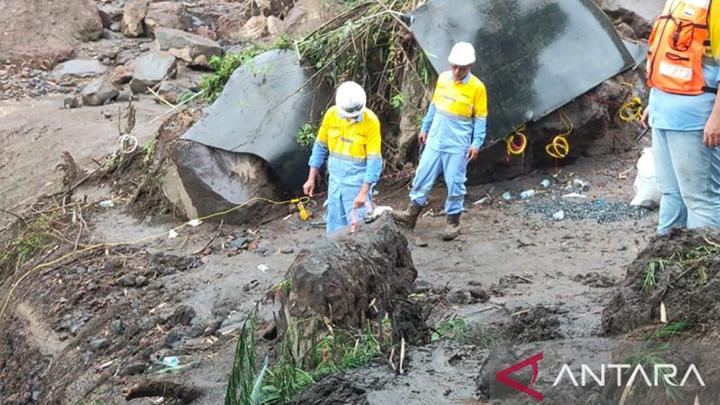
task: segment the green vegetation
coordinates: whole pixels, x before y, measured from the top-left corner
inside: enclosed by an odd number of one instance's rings
[[[301,128],[296,135],[297,142],[301,145],[308,147],[312,147],[315,141],[318,128],[314,125],[310,123],[306,123]]]
[[[389,318],[383,319],[375,332],[369,323],[364,330],[355,332],[335,330],[325,323],[318,320],[288,320],[287,328],[278,347],[277,357],[271,367],[265,359],[259,371],[255,372],[257,357],[257,343],[254,338],[257,331],[256,313],[254,311],[243,327],[237,346],[233,368],[226,396],[226,405],[280,404],[291,401],[323,376],[365,366],[382,351],[382,346],[390,344]],[[301,331],[312,331],[309,340],[309,346],[303,352],[299,346],[308,340],[301,340]],[[282,282],[275,287],[285,289],[290,288],[288,282]]]
[[[484,326],[479,323],[472,324],[468,324],[464,318],[460,317],[456,317],[448,321],[441,323],[431,336],[431,341],[434,342],[444,338],[449,338],[457,341],[463,344],[473,345],[479,348],[484,348],[488,347],[492,344],[493,339],[490,333]]]

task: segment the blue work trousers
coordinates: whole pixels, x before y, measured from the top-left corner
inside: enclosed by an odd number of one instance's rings
[[[653,129],[653,147],[658,185],[662,195],[660,206],[658,233],[664,234],[674,227],[691,228],[720,227],[720,147],[708,148],[703,144],[703,131],[677,131]]]
[[[468,162],[466,153],[450,153],[440,152],[426,147],[422,155],[416,172],[410,197],[411,201],[418,205],[423,206],[427,203],[428,197],[439,175],[443,173],[448,192],[445,205],[446,214],[451,215],[462,213],[466,194],[467,166]]]
[[[364,221],[367,209],[371,205],[372,197],[372,189],[368,193],[366,206],[353,211],[353,203],[363,185],[352,186],[344,185],[339,182],[331,179],[329,186],[327,203],[325,219],[326,219],[326,229],[327,233],[334,232],[351,224],[353,217],[359,221]]]

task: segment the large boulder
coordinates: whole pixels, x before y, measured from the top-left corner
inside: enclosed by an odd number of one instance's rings
[[[175,29],[167,28],[157,28],[155,34],[159,50],[172,52],[176,56],[181,56],[188,62],[193,62],[202,56],[208,61],[213,56],[222,56],[222,47],[216,42],[207,38]]]
[[[90,0],[68,0],[60,1],[34,0],[1,0],[0,5],[0,61],[5,62],[33,61],[44,64],[52,64],[70,57],[76,44],[80,42],[99,39],[102,35],[102,22],[94,1]]]
[[[165,52],[149,52],[136,59],[133,64],[133,78],[129,85],[134,93],[142,93],[146,92],[148,87],[152,87],[159,83],[164,79],[174,77],[176,73],[176,60],[174,56]]]
[[[131,0],[126,3],[124,8],[121,26],[121,30],[124,35],[128,37],[138,37],[143,35],[145,31],[144,25],[144,21],[148,11],[148,4],[147,0]]]

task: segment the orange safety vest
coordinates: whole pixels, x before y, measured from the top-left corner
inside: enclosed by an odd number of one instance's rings
[[[705,92],[717,92],[717,89],[706,87],[703,72],[703,60],[710,46],[709,17],[712,0],[668,0],[662,14],[656,21],[649,39],[648,74],[647,83],[649,87],[654,87],[669,93],[688,95],[699,95]]]

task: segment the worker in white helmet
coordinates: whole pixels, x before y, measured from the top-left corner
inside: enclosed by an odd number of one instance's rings
[[[418,218],[427,202],[429,194],[438,176],[442,173],[447,187],[447,196],[445,207],[447,226],[440,237],[447,241],[455,239],[459,234],[459,222],[464,206],[466,175],[468,162],[476,159],[486,137],[487,105],[487,95],[485,85],[469,71],[476,60],[475,49],[469,42],[459,42],[452,49],[448,59],[452,70],[442,73],[439,77],[431,104],[423,121],[419,141],[425,145],[414,179],[408,209],[394,214],[396,221],[414,230]]]
[[[308,179],[304,186],[305,195],[312,196],[315,190],[315,182],[321,167],[328,156],[329,187],[326,214],[326,228],[328,233],[335,231],[363,218],[371,203],[373,186],[379,179],[383,164],[381,152],[381,134],[379,118],[366,106],[367,97],[362,87],[354,82],[344,82],[338,88],[336,94],[336,105],[330,108],[325,115],[318,133],[309,162],[310,169]]]

